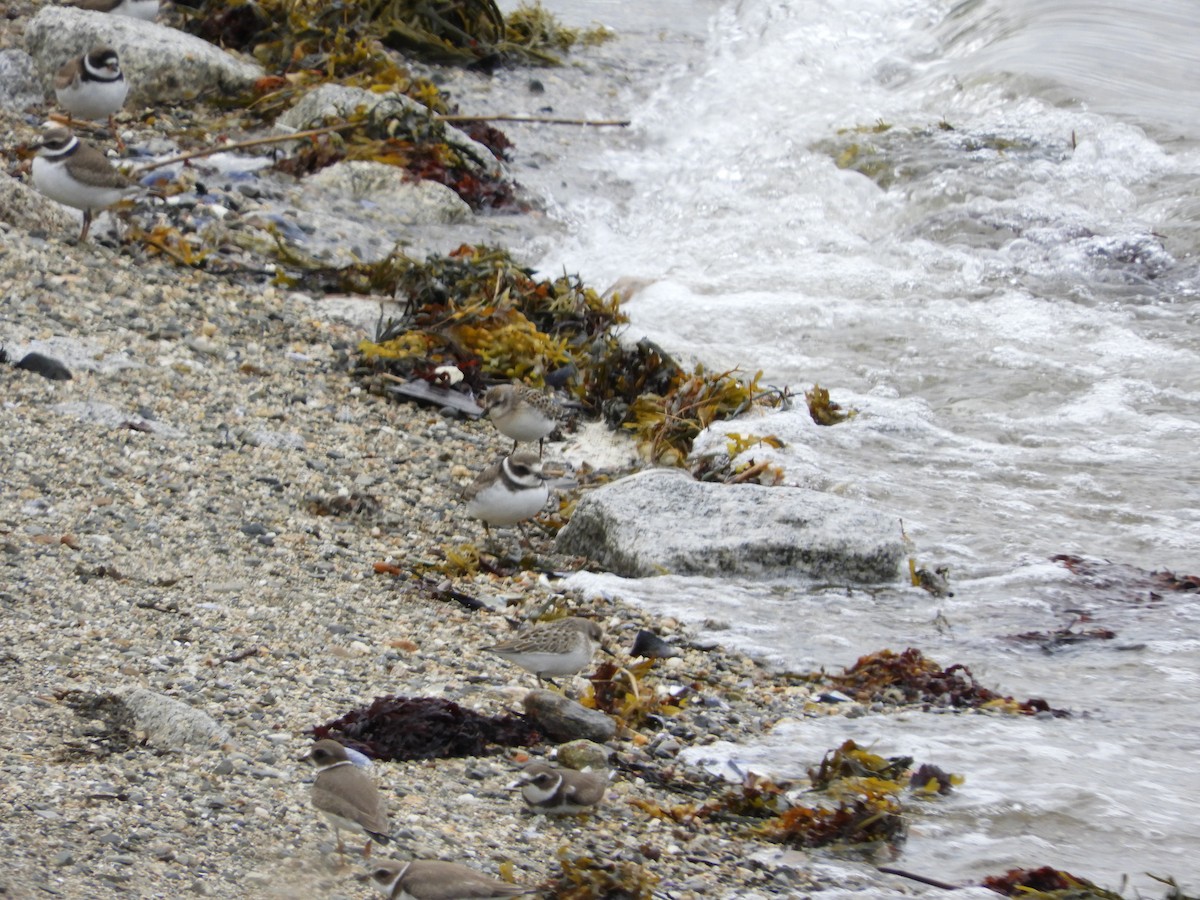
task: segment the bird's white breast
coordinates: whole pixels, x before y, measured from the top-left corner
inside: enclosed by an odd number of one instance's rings
[[[545,504],[548,497],[548,487],[544,484],[540,484],[535,487],[512,491],[501,481],[497,481],[481,490],[472,498],[467,507],[468,514],[495,526],[507,526],[514,525],[537,514]]]
[[[554,429],[556,422],[532,406],[522,406],[512,410],[492,416],[499,431],[515,441],[528,443],[540,440],[548,436]]]
[[[93,210],[103,209],[116,203],[126,194],[119,188],[89,186],[73,178],[67,170],[65,162],[48,160],[42,157],[35,157],[32,166],[32,179],[35,186],[40,192],[58,202],[78,209]]]
[[[97,119],[104,118],[118,111],[123,107],[129,88],[127,81],[123,78],[113,81],[88,81],[76,80],[67,87],[57,91],[56,95],[61,106],[74,117],[89,119]]]

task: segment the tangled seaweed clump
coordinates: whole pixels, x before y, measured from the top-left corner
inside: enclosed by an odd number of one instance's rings
[[[371,292],[396,294],[408,298],[404,320],[384,324],[374,341],[363,341],[358,349],[369,374],[385,372],[394,377],[409,378],[435,366],[454,365],[468,375],[468,383],[478,388],[481,379],[499,380],[520,379],[541,387],[548,373],[574,363],[583,341],[625,319],[618,312],[616,299],[604,299],[574,278],[562,277],[552,281],[535,279],[530,270],[517,266],[503,249],[463,245],[449,255],[431,257],[422,262],[397,253],[380,264],[335,272],[344,291],[366,286]]]
[[[909,648],[899,654],[887,649],[862,657],[841,675],[815,677],[820,680],[827,680],[862,703],[919,704],[925,708],[944,707],[959,709],[985,709],[1030,715],[1048,712],[1057,718],[1071,715],[1065,710],[1051,708],[1044,700],[1035,698],[1019,702],[980,685],[965,665],[956,664],[944,669],[914,648]]]
[[[583,706],[601,711],[617,719],[620,724],[634,730],[650,721],[678,715],[686,704],[688,695],[696,691],[699,686],[693,685],[674,691],[656,689],[654,685],[647,684],[645,679],[656,664],[656,659],[647,659],[624,669],[610,662],[601,663],[589,678],[589,685],[579,699]]]
[[[1099,887],[1090,881],[1047,866],[1035,869],[1013,869],[1001,876],[990,876],[983,881],[982,886],[1005,896],[1017,896],[1034,900],[1103,900],[1124,900],[1120,894]]]
[[[794,805],[755,830],[763,836],[794,847],[807,848],[837,846],[847,849],[886,847],[894,847],[905,840],[907,828],[899,795],[912,762],[912,757],[884,758],[859,748],[853,741],[847,741],[840,747],[827,753],[817,768],[808,771],[813,791],[824,794],[833,804]]]
[[[556,900],[593,900],[597,898],[621,898],[625,900],[651,900],[658,878],[646,868],[628,861],[600,861],[587,856],[570,856],[564,846],[559,852],[559,862],[563,873],[552,884],[546,894]]]
[[[664,808],[641,800],[634,803],[652,816],[695,827],[702,821],[729,822],[745,826],[757,837],[799,848],[823,848],[854,852],[894,848],[904,840],[907,826],[902,797],[906,784],[915,796],[927,798],[950,792],[950,784],[962,782],[960,777],[947,775],[935,766],[922,766],[918,771],[920,777],[947,784],[945,790],[929,789],[927,780],[917,785],[910,773],[911,757],[884,758],[858,747],[852,740],[825,754],[819,766],[808,770],[810,784],[806,791],[788,781],[778,783],[750,772],[739,785],[721,790],[714,788],[707,792],[716,796],[702,803]],[[799,797],[816,798],[815,802],[798,802]]]
[[[731,372],[711,374],[699,366],[689,374],[648,340],[626,349],[617,339],[617,328],[626,321],[617,294],[602,296],[572,275],[540,280],[528,269],[517,265],[504,249],[463,245],[450,254],[417,261],[397,253],[380,263],[325,271],[318,279],[327,289],[390,294],[406,298],[404,318],[382,324],[374,340],[361,342],[356,374],[380,393],[392,382],[420,377],[439,366],[456,365],[465,375],[465,386],[476,390],[497,380],[520,380],[540,388],[552,380],[569,380],[568,388],[582,407],[604,417],[611,427],[631,430],[648,460],[682,466],[699,431],[715,421],[735,417],[763,398],[756,379],[744,383]]]
[[[360,749],[373,758],[392,761],[487,755],[497,747],[528,746],[540,742],[541,736],[532,722],[522,715],[485,716],[442,698],[412,698],[400,696],[378,697],[367,706],[352,710],[339,718],[309,730],[315,739],[333,738]]]
[[[280,91],[332,81],[374,89],[384,87],[398,89],[419,99],[419,94],[436,91],[428,80],[412,79],[402,61],[404,56],[432,63],[492,69],[501,64],[546,66],[562,64],[556,52],[567,52],[577,43],[596,43],[610,36],[603,28],[581,33],[567,28],[538,4],[520,6],[506,19],[493,0],[349,0],[332,4],[319,0],[248,0],[236,4],[221,0],[202,0],[188,16],[186,30],[218,45],[250,54],[271,74],[268,86]]]

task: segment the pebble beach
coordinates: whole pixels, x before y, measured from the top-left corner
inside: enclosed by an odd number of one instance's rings
[[[656,730],[622,730],[608,746],[621,761],[602,810],[584,819],[534,818],[508,786],[524,760],[551,755],[553,743],[474,758],[378,764],[373,769],[391,809],[394,843],[375,854],[450,859],[536,887],[560,875],[559,855],[639,866],[656,879],[662,897],[794,895],[835,887],[870,891],[882,882],[869,866],[823,874],[803,854],[755,839],[735,824],[672,825],[631,802],[672,805],[681,798],[630,772],[683,770],[675,758],[682,748],[753,736],[811,706],[809,687],[789,685],[757,662],[693,639],[675,619],[655,620],[618,599],[586,602],[559,591],[549,572],[569,572],[587,561],[558,557],[544,534],[535,540],[536,570],[449,578],[437,571],[447,548],[482,543],[481,526],[463,517],[458,494],[474,475],[509,449],[492,426],[369,393],[350,374],[352,352],[379,314],[377,298],[330,298],[187,269],[103,239],[80,245],[58,221],[43,230],[0,224],[1,341],[12,363],[35,351],[62,363],[73,378],[59,381],[5,365],[0,413],[0,705],[0,839],[7,853],[0,877],[0,896],[355,898],[375,895],[354,852],[342,865],[331,832],[308,805],[310,729],[384,695],[443,698],[487,714],[518,710],[534,679],[483,650],[551,607],[599,619],[622,663],[639,629],[651,630],[679,648],[680,656],[659,662],[649,684],[707,684],[694,703]],[[199,730],[158,733],[111,714],[113,697],[135,696],[195,713]],[[4,112],[0,136],[7,147],[36,139],[36,116]],[[5,24],[4,47],[19,46],[22,21],[39,4],[18,4]],[[607,442],[568,437],[574,460],[612,453]],[[132,140],[152,141],[156,126],[129,121]],[[445,598],[447,587],[484,602],[475,610]]]
[[[489,713],[518,707],[533,678],[478,649],[513,635],[513,625],[555,602],[604,621],[618,648],[644,626],[685,647],[687,634],[621,605],[579,607],[538,573],[468,578],[452,586],[497,608],[477,612],[436,597],[443,578],[416,574],[439,559],[444,546],[482,541],[479,525],[461,518],[457,496],[471,474],[508,449],[489,423],[458,420],[361,391],[346,372],[345,351],[360,337],[351,324],[322,317],[312,297],[244,287],[92,245],[77,246],[8,230],[0,253],[0,291],[6,299],[6,344],[42,348],[71,368],[73,380],[60,382],[6,367],[3,412],[4,487],[0,508],[4,760],[0,828],[8,854],[0,884],[7,896],[370,897],[355,865],[339,870],[331,833],[307,805],[306,730],[382,695],[441,697]],[[749,861],[762,847],[719,832],[679,837],[629,805],[630,797],[654,798],[654,789],[617,778],[605,810],[585,823],[532,821],[509,789],[519,763],[502,753],[484,758],[376,765],[404,852],[470,862],[487,871],[511,860],[518,880],[537,884],[555,872],[559,847],[647,864],[682,897],[708,886],[771,892],[809,876]],[[658,735],[626,735],[615,743],[621,752],[669,761],[682,745],[760,731],[801,703],[754,662],[709,648],[671,661],[681,679],[700,670],[726,688]],[[114,745],[105,723],[73,710],[69,697],[137,688],[182,701],[226,728],[231,740],[211,746]],[[549,566],[568,565],[541,541],[539,556]],[[376,573],[384,562],[402,574]]]
[[[553,604],[602,620],[618,653],[644,627],[682,648],[651,680],[667,686],[703,677],[711,688],[661,731],[625,732],[610,744],[623,759],[673,770],[679,749],[758,734],[809,706],[809,687],[789,687],[756,662],[711,646],[691,647],[686,630],[619,602],[582,604],[537,572],[460,579],[451,586],[494,607],[475,611],[439,597],[447,579],[423,573],[451,546],[482,541],[478,524],[461,518],[457,497],[471,473],[508,449],[489,423],[460,420],[364,392],[347,375],[344,350],[359,338],[352,324],[321,317],[315,301],[301,294],[246,288],[93,246],[75,246],[8,231],[0,255],[0,291],[8,300],[8,341],[47,349],[73,370],[70,382],[6,368],[3,413],[4,488],[0,508],[4,760],[0,828],[8,856],[0,884],[6,896],[368,897],[357,860],[340,868],[331,833],[307,805],[306,730],[385,694],[445,698],[488,714],[518,709],[533,677],[478,649],[513,635],[514,626]],[[585,821],[534,819],[508,787],[521,763],[511,754],[375,766],[392,811],[399,854],[459,860],[491,873],[508,861],[517,880],[536,885],[557,874],[558,851],[647,866],[670,897],[800,895],[822,883],[803,855],[748,838],[734,826],[672,827],[631,805],[633,798],[669,806],[681,799],[640,779],[617,776],[603,810]],[[139,689],[184,702],[228,731],[229,741],[161,748],[135,731],[124,747],[105,721],[79,709],[75,698]],[[556,558],[548,540],[534,544],[543,567],[565,571],[583,561]]]

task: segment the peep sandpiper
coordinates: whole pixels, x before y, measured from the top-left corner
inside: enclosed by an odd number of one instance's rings
[[[79,140],[68,128],[52,127],[45,132],[39,152],[32,165],[32,178],[34,186],[43,194],[60,203],[83,211],[83,225],[78,241],[85,242],[94,212],[113,205],[137,189],[137,185],[113,167],[105,155],[95,147]]]
[[[482,407],[501,434],[514,440],[514,451],[520,443],[538,441],[540,457],[544,439],[553,432],[558,423],[558,409],[551,395],[521,384],[505,384],[491,387],[485,392]]]
[[[580,617],[567,617],[529,628],[510,640],[485,648],[534,674],[540,682],[544,680],[553,684],[552,677],[574,675],[589,664],[603,636],[603,628],[594,621]]]
[[[376,784],[368,773],[354,765],[343,746],[335,740],[323,739],[313,745],[305,759],[319,770],[311,790],[311,804],[325,816],[334,829],[339,854],[345,854],[340,833],[342,829],[364,834],[369,838],[363,850],[364,859],[370,856],[371,840],[385,845],[390,839],[388,834],[389,824],[384,802]]]

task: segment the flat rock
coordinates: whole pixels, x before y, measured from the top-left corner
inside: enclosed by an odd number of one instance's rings
[[[127,17],[104,14],[57,5],[47,5],[25,26],[26,46],[47,89],[51,87],[54,74],[65,61],[96,45],[107,45],[116,50],[130,88],[127,105],[149,107],[192,100],[205,93],[237,93],[249,87],[265,73],[260,66],[237,57],[201,39],[172,28]]]
[[[358,203],[364,216],[375,219],[383,219],[392,225],[451,224],[468,220],[472,217],[471,207],[447,186],[431,181],[413,181],[402,168],[372,161],[350,160],[336,163],[321,170],[305,179],[307,190],[348,198]]]
[[[904,550],[895,518],[858,502],[807,489],[702,483],[677,470],[655,469],[613,482],[584,496],[555,542],[558,552],[587,556],[609,571],[629,578],[669,574],[770,578],[799,575],[838,581],[876,583],[894,580]]]
[[[602,772],[607,769],[613,752],[609,747],[592,741],[579,739],[558,746],[556,753],[556,761],[565,767],[577,770],[588,770]]]
[[[602,712],[589,709],[563,695],[547,690],[534,690],[525,695],[524,706],[526,714],[535,720],[542,731],[553,740],[562,741],[586,740],[601,743],[612,739],[616,732],[616,722]]]
[[[206,712],[174,698],[139,687],[118,689],[114,693],[129,710],[139,730],[145,734],[148,743],[160,749],[179,751],[190,747],[207,748],[226,744],[232,741],[230,733]]]

